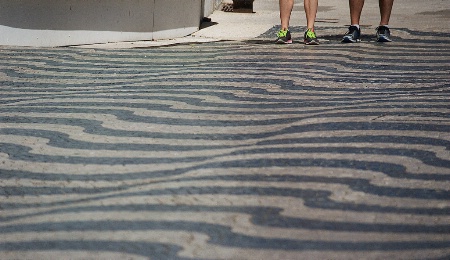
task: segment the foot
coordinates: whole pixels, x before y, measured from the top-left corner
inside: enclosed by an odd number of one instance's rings
[[[280,30],[277,34],[277,38],[276,43],[283,44],[291,44],[293,42],[292,39],[291,34],[289,30]]]
[[[360,39],[361,32],[360,29],[356,26],[350,26],[348,29],[348,31],[344,37],[343,36],[342,42],[345,43],[354,43],[362,41]]]
[[[308,28],[304,35],[304,43],[307,45],[318,45],[319,43],[319,42],[316,36],[315,32]]]
[[[392,40],[390,38],[390,31],[388,27],[386,26],[380,26],[375,30],[377,30],[376,34],[377,40],[377,42],[391,42]]]

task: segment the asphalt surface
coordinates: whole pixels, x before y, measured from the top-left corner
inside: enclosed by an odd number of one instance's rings
[[[381,44],[374,41],[378,14],[376,1],[367,1],[364,15],[362,43],[344,44],[339,42],[346,29],[348,7],[337,1],[322,1],[316,29],[321,42],[320,46],[305,46],[300,42],[304,27],[301,3],[296,5],[291,29],[297,40],[291,45],[273,45],[273,37],[278,29],[276,2],[257,0],[252,14],[215,12],[209,25],[192,36],[160,42],[139,42],[53,48],[32,48],[0,47],[0,259],[450,259],[450,42],[448,1],[396,1],[391,24],[394,42]]]

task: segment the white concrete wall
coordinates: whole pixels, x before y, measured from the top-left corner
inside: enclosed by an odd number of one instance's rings
[[[212,14],[215,10],[217,10],[222,2],[222,0],[203,0],[203,17],[207,17]]]
[[[204,0],[76,0],[0,0],[0,45],[29,46],[60,46],[84,44],[129,41],[166,39],[185,36],[198,30],[204,9],[202,5]],[[216,0],[205,0],[210,2]]]

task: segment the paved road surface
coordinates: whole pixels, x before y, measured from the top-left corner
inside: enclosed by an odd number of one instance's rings
[[[393,43],[377,45],[369,34],[358,45],[342,45],[334,27],[323,27],[323,44],[311,48],[300,45],[274,45],[267,40],[277,30],[275,26],[259,37],[247,40],[136,49],[26,48],[1,47],[0,55],[0,259],[449,259],[450,250],[450,34],[444,31],[434,33],[424,30],[397,28]],[[294,25],[293,30],[300,34],[303,27]]]

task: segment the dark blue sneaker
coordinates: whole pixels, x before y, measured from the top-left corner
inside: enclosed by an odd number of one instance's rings
[[[348,29],[348,31],[345,35],[342,40],[343,43],[354,43],[362,41],[360,39],[361,32],[359,28],[355,26],[350,26]]]
[[[392,42],[392,40],[390,38],[390,31],[388,27],[384,26],[380,26],[376,28],[377,33],[376,31],[377,42]]]

